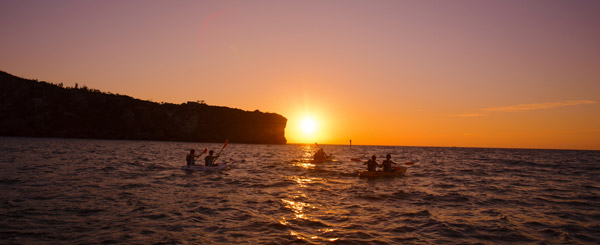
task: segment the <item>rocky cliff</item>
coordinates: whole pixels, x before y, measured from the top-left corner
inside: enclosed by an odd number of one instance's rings
[[[55,137],[74,138],[157,140],[207,142],[224,142],[226,138],[233,143],[285,144],[286,140],[284,134],[287,119],[281,115],[256,111],[251,112],[231,108],[207,105],[203,103],[191,102],[180,104],[158,103],[136,99],[126,96],[102,92],[82,87],[63,88],[62,83],[58,85],[21,78],[0,71],[0,135],[9,136]]]

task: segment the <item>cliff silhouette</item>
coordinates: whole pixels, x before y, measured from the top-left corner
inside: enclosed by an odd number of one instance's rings
[[[224,142],[226,138],[233,143],[286,144],[284,133],[287,119],[281,115],[256,111],[244,111],[239,109],[208,105],[202,102],[189,102],[181,104],[158,103],[137,99],[127,96],[103,92],[83,86],[65,87],[61,84],[55,84],[22,78],[0,71],[0,135],[7,136],[78,138],[174,141],[211,142]]]

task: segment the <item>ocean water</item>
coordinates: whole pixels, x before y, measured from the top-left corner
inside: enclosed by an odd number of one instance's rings
[[[231,164],[231,169],[221,172],[187,172],[180,169],[190,148],[220,150],[222,144],[1,137],[0,145],[0,244],[58,243],[80,244],[97,243],[170,243],[212,244],[217,243],[351,243],[450,244],[472,243],[567,244],[596,244],[600,242],[600,151],[590,151],[362,146],[321,145],[340,162],[313,164],[300,162],[317,149],[315,145],[261,145],[229,144],[218,161]],[[358,177],[357,173],[366,167],[360,162],[352,162],[351,158],[375,155],[381,160],[388,152],[396,162],[416,161],[402,177],[366,179]]]

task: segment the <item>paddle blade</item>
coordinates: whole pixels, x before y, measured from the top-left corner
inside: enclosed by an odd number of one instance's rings
[[[208,149],[206,147],[201,154],[203,154],[207,153]]]
[[[227,138],[222,148],[223,149],[225,149],[228,144],[228,140]]]
[[[405,165],[414,165],[414,162],[405,162]]]

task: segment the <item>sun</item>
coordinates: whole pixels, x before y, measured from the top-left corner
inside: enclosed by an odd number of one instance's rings
[[[288,142],[295,143],[300,143],[302,144],[314,142],[319,142],[324,140],[323,135],[329,131],[328,125],[328,121],[317,112],[305,112],[303,113],[292,114],[294,115],[290,117],[289,122],[286,126],[286,138]]]
[[[300,124],[301,129],[303,133],[308,134],[312,134],[316,131],[317,127],[317,124],[315,119],[310,117],[307,117],[303,118]]]

